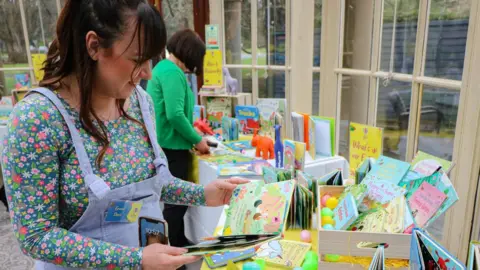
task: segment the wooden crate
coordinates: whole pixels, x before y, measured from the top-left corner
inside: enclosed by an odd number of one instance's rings
[[[320,206],[317,211],[318,245],[318,251],[320,258],[322,254],[335,254],[347,256],[373,257],[376,249],[368,248],[360,248],[356,246],[361,242],[385,243],[389,245],[385,250],[385,259],[409,259],[410,255],[410,249],[411,235],[407,234],[373,233],[364,232],[325,230],[322,227],[320,215]],[[345,186],[318,186],[318,205],[320,205],[320,198],[327,193],[337,197],[343,192]],[[332,263],[321,261],[318,265],[323,269],[364,269],[359,265],[339,263]]]

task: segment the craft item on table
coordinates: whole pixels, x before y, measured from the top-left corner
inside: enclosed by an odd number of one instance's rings
[[[194,123],[199,120],[205,119],[205,106],[199,105],[194,105],[193,121]]]
[[[193,125],[204,134],[213,135],[215,134],[212,129],[208,123],[206,119],[198,119],[200,120],[196,120]]]
[[[271,165],[267,161],[261,160],[252,160],[254,161],[246,162],[218,165],[217,172],[218,177],[230,177],[234,176],[251,177],[263,176],[263,167],[270,167]]]
[[[257,107],[255,106],[237,105],[235,108],[235,118],[239,119],[240,127],[240,132],[245,135],[252,134],[255,129],[259,129],[260,127],[259,112]]]
[[[317,180],[318,185],[327,185],[342,186],[344,185],[344,181],[342,171],[340,170],[335,170],[321,177]]]
[[[331,118],[316,116],[309,116],[310,121],[308,126],[309,150],[310,155],[314,160],[318,154],[320,156],[330,157],[335,155],[335,119]]]
[[[474,241],[473,240],[470,244],[469,254],[468,259],[468,264],[467,266],[469,270],[476,270],[480,269],[480,253],[479,246],[480,242]]]
[[[278,168],[282,168],[284,165],[284,159],[283,161],[284,155],[284,147],[282,142],[281,131],[281,127],[280,125],[276,125],[274,126],[275,130],[275,142],[274,146],[275,158],[275,167]]]
[[[257,134],[257,130],[255,130],[254,133],[251,143],[252,146],[256,147],[256,152],[255,156],[257,157],[261,157],[265,160],[272,159],[274,158],[274,148],[272,139],[268,137],[259,135]]]
[[[385,264],[384,247],[385,249],[384,245],[379,245],[377,248],[372,260],[368,269],[371,270],[381,270],[385,269]]]
[[[229,207],[226,211],[226,218],[222,235],[254,234],[277,233],[282,233],[284,230],[296,182],[293,179],[288,181],[266,184],[262,181],[256,181],[246,184],[238,186],[234,191],[231,198]]]
[[[294,191],[292,200],[291,207],[288,218],[287,225],[288,229],[311,229],[314,211],[314,198],[312,192],[306,188],[302,186],[297,184]]]
[[[225,89],[227,93],[228,94],[232,95],[236,95],[239,89],[239,85],[238,80],[234,78],[231,76],[229,71],[228,68],[224,67],[222,69],[223,75],[225,79]]]
[[[427,226],[436,220],[458,201],[459,199],[458,195],[448,176],[442,170],[436,172],[431,175],[405,183],[403,181],[399,184],[406,186],[407,191],[405,195],[406,199],[409,200],[413,193],[420,187],[423,182],[427,182],[446,195],[447,197],[443,203],[440,207],[428,221],[424,226]]]
[[[452,166],[452,162],[437,157],[423,152],[419,150],[411,163],[413,170],[422,174],[428,176],[432,174],[438,170],[438,167],[441,167],[444,172],[448,173]]]
[[[229,117],[223,117],[222,120],[222,135],[224,140],[227,141],[237,141],[239,138],[239,127],[240,127],[238,119]]]
[[[464,264],[451,254],[448,251],[432,238],[423,230],[418,228],[413,229],[410,252],[410,265],[411,269],[452,269],[465,270],[467,269]]]
[[[249,140],[239,140],[237,141],[225,142],[224,145],[235,151],[240,151],[244,150],[253,149],[253,148],[251,145],[251,141]]]
[[[293,176],[291,171],[283,169],[276,168],[268,166],[262,168],[263,172],[263,176],[265,183],[269,183],[280,182],[293,179]]]
[[[211,125],[214,131],[221,128],[222,119],[224,116],[231,117],[232,115],[232,98],[214,97],[206,97],[207,103],[206,101],[207,119]]]
[[[397,197],[389,203],[389,204],[385,209],[387,214],[384,226],[384,230],[389,233],[400,233],[404,232],[405,228],[405,217],[406,201],[404,195]]]
[[[408,203],[416,224],[421,228],[425,226],[431,217],[436,213],[443,203],[447,197],[445,194],[427,182],[423,182],[419,188],[408,198]]]
[[[245,250],[239,251],[233,251],[229,252],[229,251],[224,252],[215,254],[211,254],[204,256],[204,260],[211,269],[220,267],[224,266],[228,264],[228,261],[236,262],[244,260],[251,258],[255,255],[255,248],[250,248]]]
[[[338,205],[333,211],[333,215],[335,222],[335,230],[345,230],[357,219],[359,215],[355,199],[351,193],[347,193],[347,195],[342,199]],[[328,208],[329,201],[327,201],[327,206]],[[333,199],[335,197],[331,197],[329,200]]]
[[[340,194],[339,200],[343,200],[343,199],[348,193],[352,194],[355,199],[357,207],[362,203],[364,199],[367,194],[367,186],[363,184],[358,184],[360,185],[350,185],[346,186],[344,190],[341,195]]]
[[[280,99],[258,98],[256,106],[259,110],[260,120],[260,133],[263,135],[270,136],[272,139],[274,135],[274,126],[278,125],[282,126],[282,137],[286,137],[285,123],[284,123],[286,108],[286,99]]]
[[[297,267],[301,266],[305,259],[307,254],[311,249],[311,244],[302,242],[283,240],[276,240],[265,243],[258,247],[254,259],[261,259],[265,261],[267,265],[266,269],[274,269],[277,267],[286,267],[290,268]]]
[[[383,130],[378,127],[369,126],[352,122],[351,122],[349,126],[349,153],[350,175],[355,175],[355,169],[368,157],[372,157],[376,159],[383,153]]]
[[[355,171],[355,182],[356,184],[360,184],[368,173],[369,173],[371,169],[375,163],[375,159],[373,158],[366,158]]]

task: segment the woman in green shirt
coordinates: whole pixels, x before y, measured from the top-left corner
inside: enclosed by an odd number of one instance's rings
[[[167,157],[170,171],[176,177],[187,180],[191,160],[189,151],[193,146],[203,153],[208,153],[209,149],[206,139],[202,138],[193,127],[194,94],[188,85],[185,73],[195,73],[198,77],[203,71],[203,61],[206,50],[204,43],[196,33],[189,29],[185,29],[175,33],[167,43],[167,49],[170,54],[167,58],[158,63],[153,70],[152,79],[148,82],[147,91],[151,96],[154,104],[156,117],[158,142],[163,149]],[[188,208],[187,206],[165,204],[164,217],[169,227],[169,237],[171,245],[179,247],[186,246],[189,242],[184,234],[184,225],[183,218]]]

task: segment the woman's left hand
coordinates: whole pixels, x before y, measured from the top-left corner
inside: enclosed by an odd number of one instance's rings
[[[218,179],[209,183],[209,184],[205,186],[205,197],[207,206],[219,206],[224,205],[229,203],[234,189],[240,184],[244,184],[250,182],[250,181],[246,179],[236,178],[231,178],[229,179]]]

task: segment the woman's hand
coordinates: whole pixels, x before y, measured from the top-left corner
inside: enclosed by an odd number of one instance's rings
[[[200,256],[182,256],[186,251],[185,249],[159,244],[151,244],[143,249],[142,266],[142,270],[175,270],[183,265],[192,263],[200,259]]]
[[[206,138],[202,138],[202,140],[194,146],[201,154],[208,154],[210,150],[210,148],[207,143],[207,139]]]
[[[229,203],[234,189],[240,184],[244,184],[250,182],[250,181],[246,179],[236,178],[231,178],[229,179],[218,179],[209,183],[209,184],[205,186],[205,197],[207,206],[219,206],[224,205]]]

